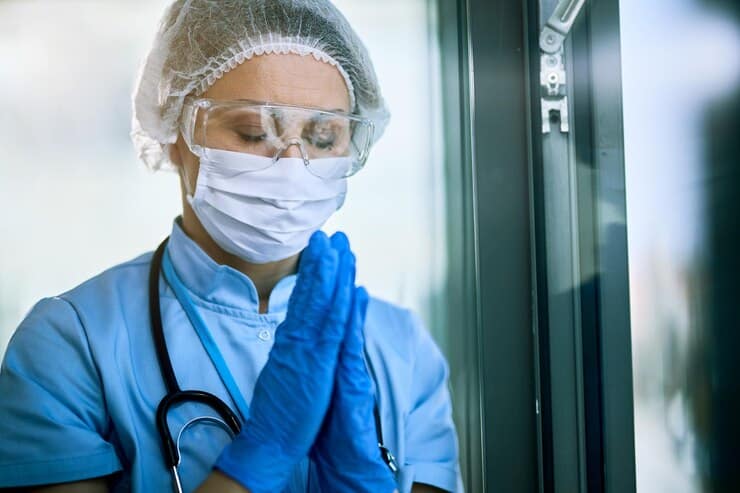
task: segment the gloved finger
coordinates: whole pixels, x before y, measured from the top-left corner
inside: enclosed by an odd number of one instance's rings
[[[326,234],[322,231],[318,230],[312,234],[306,247],[302,252],[299,259],[298,272],[299,274],[312,271],[315,267],[315,265],[321,257],[331,246],[331,244]]]
[[[343,249],[340,256],[334,293],[330,309],[327,315],[325,327],[326,332],[324,336],[331,339],[335,339],[340,343],[344,338],[349,318],[351,313],[354,295],[355,267],[355,258],[351,251],[346,249],[344,245],[339,245]],[[348,243],[344,244],[348,247]]]
[[[365,362],[364,355],[364,327],[369,297],[364,287],[355,288],[352,312],[339,357],[339,371],[337,377],[337,390],[340,394],[351,395],[364,394],[370,397],[372,386]]]
[[[326,281],[331,278],[332,270],[331,260],[324,257],[332,257],[331,250],[335,250],[338,254],[349,249],[349,243],[344,233],[335,233],[330,240],[323,231],[316,231],[311,237],[308,245],[302,254],[299,264],[298,278],[296,282],[296,297],[295,304],[305,309],[308,303],[317,308],[321,308],[322,303],[328,303],[330,299],[325,296],[327,290]],[[335,277],[332,287],[337,286]],[[335,293],[331,291],[331,299]]]
[[[337,231],[331,236],[330,241],[332,247],[339,251],[350,251],[350,246],[349,241],[345,233],[341,232],[342,231]]]
[[[355,356],[363,357],[364,351],[364,326],[369,298],[367,291],[364,287],[354,288],[354,301],[352,309],[352,317],[350,322],[351,328],[346,335],[344,343],[344,354]]]
[[[339,260],[336,250],[330,247],[316,263],[313,271],[307,271],[298,275],[298,280],[288,303],[288,311],[286,318],[275,335],[276,339],[276,344],[285,337],[295,340],[315,340],[322,326],[330,309],[336,281]],[[286,323],[289,319],[292,323]]]
[[[356,259],[351,251],[348,238],[343,232],[339,231],[333,234],[330,238],[330,242],[332,246],[339,254],[340,258],[335,288],[332,301],[332,307],[328,317],[328,321],[333,324],[337,324],[346,325],[351,309],[355,279]],[[344,332],[342,331],[342,339]]]
[[[322,321],[326,313],[330,308],[334,293],[337,279],[338,271],[340,267],[340,256],[338,252],[332,248],[324,252],[322,257],[318,260],[317,267],[313,275],[309,297],[306,304],[307,312],[311,313],[311,319],[318,323]]]
[[[315,274],[319,267],[320,260],[332,247],[326,234],[321,231],[316,231],[311,237],[307,246],[303,251],[300,256],[296,282],[289,304],[303,306],[311,295],[316,278]]]
[[[337,255],[325,233],[318,231],[312,235],[308,245],[302,253],[295,286],[288,305],[303,313],[310,305],[317,308],[325,308],[331,299],[336,271]],[[331,282],[329,287],[324,286],[327,282]]]

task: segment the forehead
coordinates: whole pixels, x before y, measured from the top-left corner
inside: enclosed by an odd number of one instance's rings
[[[311,56],[302,56],[294,54],[270,54],[254,57],[228,72],[203,95],[209,98],[227,100],[246,99],[320,108],[330,110],[350,111],[350,102],[349,93],[344,79],[337,68],[327,63],[317,60]]]

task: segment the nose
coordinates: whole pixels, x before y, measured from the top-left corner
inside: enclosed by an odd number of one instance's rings
[[[280,154],[280,157],[289,158],[303,158],[302,152],[300,146],[297,142],[292,142],[287,144],[287,145]]]
[[[281,152],[279,153],[278,158],[298,158],[303,160],[305,165],[308,166],[309,164],[309,156],[305,154],[301,141],[299,139],[295,139],[285,143],[285,146]]]

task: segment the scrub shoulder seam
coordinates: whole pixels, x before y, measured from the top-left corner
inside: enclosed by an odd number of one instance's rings
[[[65,291],[55,297],[63,297],[66,299],[69,297],[73,297],[78,290],[93,283],[104,281],[106,277],[115,275],[121,271],[132,269],[140,269],[144,266],[148,266],[151,261],[152,252],[148,252],[131,260],[111,266],[87,279],[72,288]]]

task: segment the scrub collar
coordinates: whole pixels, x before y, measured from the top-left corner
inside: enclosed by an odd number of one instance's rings
[[[209,303],[232,309],[259,314],[259,299],[257,290],[252,280],[244,274],[228,266],[218,264],[199,247],[183,230],[180,224],[181,218],[173,220],[173,226],[167,248],[175,271],[189,291],[198,298]],[[293,274],[285,277],[278,282],[271,292],[268,302],[268,314],[283,314],[287,311],[288,301],[294,287],[297,275]]]

